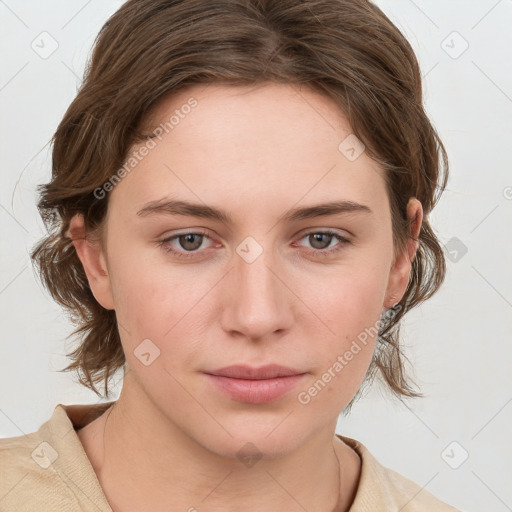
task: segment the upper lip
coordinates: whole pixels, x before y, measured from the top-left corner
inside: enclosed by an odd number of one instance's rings
[[[213,375],[241,379],[254,380],[259,380],[303,374],[304,372],[295,369],[274,364],[271,364],[256,368],[245,365],[235,365],[226,367],[206,372],[204,372]]]

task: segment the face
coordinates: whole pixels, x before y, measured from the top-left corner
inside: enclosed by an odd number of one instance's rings
[[[335,427],[337,417],[358,390],[372,358],[382,309],[398,302],[406,289],[414,246],[408,245],[409,253],[394,257],[390,211],[383,171],[368,156],[353,144],[351,127],[333,101],[314,92],[286,85],[267,84],[256,88],[214,85],[192,87],[162,101],[147,123],[151,129],[173,117],[171,130],[133,148],[141,159],[110,192],[105,235],[105,250],[77,246],[95,297],[106,308],[115,309],[130,377],[123,385],[137,387],[137,396],[154,404],[168,423],[210,451],[232,456],[248,441],[271,456],[292,450],[310,438]],[[220,370],[238,364],[256,372],[269,364],[285,367],[291,375],[286,377],[272,369],[251,375]],[[421,205],[414,199],[408,211],[421,222]]]

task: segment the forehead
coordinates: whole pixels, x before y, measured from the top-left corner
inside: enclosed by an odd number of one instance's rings
[[[347,155],[345,140],[351,142],[354,136],[349,123],[333,100],[303,87],[286,84],[267,84],[255,86],[238,86],[212,84],[191,87],[170,95],[157,105],[144,121],[143,131],[160,134],[152,139],[151,147],[113,191],[111,201],[129,204],[132,213],[145,202],[160,199],[166,196],[198,200],[217,205],[228,203],[242,208],[258,200],[259,208],[279,203],[311,202],[319,200],[344,199],[360,202],[379,201],[385,191],[383,171],[363,152],[356,160]],[[148,142],[142,142],[132,148],[139,152]]]

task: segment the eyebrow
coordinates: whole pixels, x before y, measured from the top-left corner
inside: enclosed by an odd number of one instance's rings
[[[191,216],[214,220],[227,224],[232,225],[233,221],[232,217],[226,212],[220,209],[202,204],[179,200],[160,200],[147,203],[137,213],[137,215],[143,217],[155,215],[172,215]],[[344,200],[340,200],[303,207],[296,208],[289,210],[278,219],[290,222],[304,220],[323,216],[339,214],[364,213],[374,214],[368,206],[351,201]]]

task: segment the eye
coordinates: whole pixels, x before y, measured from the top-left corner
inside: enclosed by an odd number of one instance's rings
[[[175,234],[162,240],[158,241],[158,246],[162,247],[166,253],[170,253],[179,258],[191,258],[195,257],[201,253],[200,249],[204,249],[203,243],[206,239],[212,240],[205,231],[192,231]],[[322,231],[311,231],[303,235],[300,240],[307,239],[312,246],[308,252],[315,256],[329,256],[343,249],[345,245],[350,244],[349,240],[335,231],[331,230],[324,230]]]
[[[329,230],[322,231],[311,231],[303,235],[300,240],[306,239],[310,243],[312,247],[310,251],[313,255],[328,256],[343,249],[345,245],[350,244],[349,240],[335,231]],[[337,242],[339,242],[332,245],[332,242]]]
[[[164,249],[167,253],[171,253],[180,258],[188,258],[196,256],[202,246],[205,239],[210,239],[206,232],[202,231],[196,231],[192,232],[187,232],[176,234],[170,237],[168,237],[158,242],[158,245]]]

